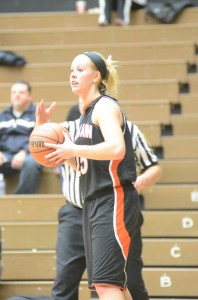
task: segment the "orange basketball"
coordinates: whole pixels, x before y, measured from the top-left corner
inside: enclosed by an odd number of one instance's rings
[[[44,143],[61,144],[63,143],[65,138],[64,137],[63,131],[68,133],[68,137],[69,136],[69,132],[63,127],[57,123],[49,122],[36,127],[35,128],[32,132],[29,139],[29,149],[31,154],[35,161],[42,165],[46,167],[55,167],[58,165],[54,162],[50,162],[44,157],[48,154],[54,151],[56,150],[54,148],[50,148],[45,146]]]

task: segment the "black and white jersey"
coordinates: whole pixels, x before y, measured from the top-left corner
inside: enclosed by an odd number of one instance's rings
[[[158,159],[153,150],[147,141],[145,137],[138,127],[138,126],[129,121],[127,122],[130,131],[133,149],[135,157],[136,164],[136,168],[141,172],[143,172],[148,168],[153,165],[158,164]]]
[[[136,166],[142,173],[148,168],[154,165],[158,164],[158,158],[154,153],[151,147],[138,127],[138,126],[129,121],[127,122],[131,137],[133,149],[135,157]],[[64,195],[66,199],[74,205],[82,208],[83,204],[82,196],[80,192],[79,183],[79,177],[77,173],[70,167],[66,163],[61,166],[62,182],[62,190]],[[79,119],[75,121],[67,121],[61,124],[69,131],[72,138],[74,139],[79,127]]]
[[[74,205],[80,207],[81,209],[83,204],[82,197],[82,196],[80,192],[79,181],[79,177],[76,171],[72,168],[67,165],[67,163],[65,163],[61,165],[62,186],[62,192],[66,199]],[[61,124],[63,126],[68,130],[72,139],[73,140],[74,140],[79,128],[79,118],[78,120],[72,121],[66,121]]]

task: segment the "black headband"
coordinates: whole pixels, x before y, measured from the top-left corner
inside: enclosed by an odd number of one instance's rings
[[[95,65],[96,66],[98,70],[101,74],[102,79],[106,79],[105,78],[107,75],[107,70],[106,65],[104,61],[101,57],[101,56],[94,52],[84,52],[81,54],[83,54],[89,57]]]

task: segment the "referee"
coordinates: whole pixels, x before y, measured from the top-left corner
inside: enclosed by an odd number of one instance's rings
[[[62,188],[63,193],[67,200],[66,204],[59,209],[58,218],[59,223],[56,250],[57,259],[56,264],[56,276],[52,290],[52,297],[56,300],[78,300],[78,290],[81,279],[86,267],[85,254],[82,229],[82,210],[83,202],[79,187],[79,178],[76,172],[66,164],[61,165]],[[137,167],[140,171],[141,175],[138,176],[134,185],[139,193],[144,189],[154,184],[161,177],[161,169],[158,163],[158,159],[144,137],[140,130],[135,124],[128,122]],[[142,270],[143,264],[141,256],[142,252],[142,243],[140,227],[143,223],[142,213],[139,222],[139,226],[133,237],[133,242],[130,250],[127,274],[128,278],[128,288],[134,300],[149,300],[142,276]],[[67,121],[61,124],[69,131],[72,138],[74,138],[78,130],[79,123],[79,119],[75,120],[80,115],[78,105],[75,105],[68,116],[71,121]]]

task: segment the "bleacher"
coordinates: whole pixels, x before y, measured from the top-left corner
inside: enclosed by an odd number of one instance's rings
[[[77,97],[72,94],[68,80],[70,64],[75,55],[83,51],[99,51],[106,56],[110,54],[120,62],[119,72],[121,81],[120,102],[129,119],[137,123],[159,156],[163,171],[163,175],[159,183],[143,192],[144,208],[143,213],[145,221],[142,230],[144,247],[143,252],[144,267],[143,274],[151,299],[198,299],[198,125],[198,74],[197,70],[198,58],[197,48],[198,42],[198,8],[187,8],[177,18],[174,24],[162,25],[142,10],[133,13],[132,26],[124,28],[112,27],[102,28],[97,27],[97,14],[76,15],[75,13],[36,13],[0,14],[0,36],[1,50],[11,50],[27,59],[28,64],[22,68],[0,67],[0,110],[9,105],[10,84],[18,79],[25,79],[31,82],[33,87],[33,98],[36,103],[43,97],[48,105],[55,100],[59,103],[52,121],[59,122],[63,121],[72,104],[77,103]],[[7,195],[0,198],[0,222],[3,240],[3,251],[2,255],[3,267],[2,279],[0,283],[0,300],[18,294],[49,295],[55,274],[55,250],[58,210],[65,202],[61,192],[60,180],[53,170],[45,168],[42,176],[39,194],[17,196],[11,195],[15,185],[16,177],[7,180]],[[85,273],[81,283],[80,300],[90,299]]]

